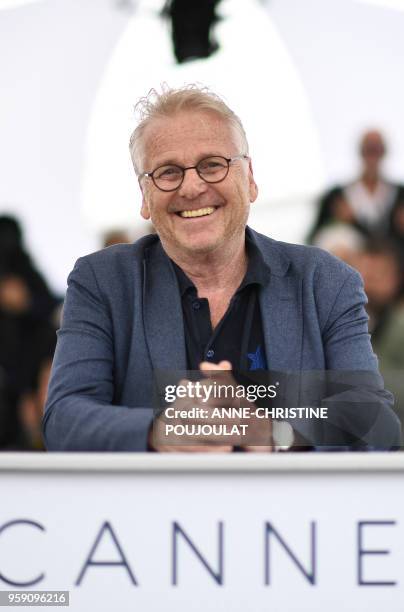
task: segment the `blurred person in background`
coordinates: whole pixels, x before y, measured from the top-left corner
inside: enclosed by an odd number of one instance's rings
[[[150,234],[155,233],[155,230],[151,222],[147,222],[138,227],[136,227],[129,232],[128,230],[120,228],[111,229],[105,232],[102,237],[102,248],[106,248],[113,245],[118,244],[128,244],[133,242],[143,236]]]
[[[21,432],[17,414],[18,402],[27,384],[32,356],[35,352],[35,338],[39,330],[52,324],[55,311],[60,301],[52,294],[43,278],[34,266],[23,244],[22,230],[18,221],[14,217],[2,215],[0,219],[0,367],[3,373],[6,413],[9,434],[6,443],[9,445],[20,444]]]
[[[377,130],[370,130],[365,133],[360,140],[359,151],[362,165],[360,175],[356,180],[344,186],[336,186],[329,191],[321,198],[317,217],[309,234],[308,241],[314,243],[319,230],[325,226],[337,222],[352,225],[366,237],[393,237],[395,233],[392,216],[392,211],[396,209],[401,202],[404,206],[404,186],[395,184],[383,176],[382,165],[387,150],[385,141],[381,133]],[[402,226],[404,235],[404,214]]]
[[[125,230],[119,229],[115,229],[106,232],[103,236],[102,240],[102,244],[103,248],[106,248],[113,245],[118,244],[127,244],[131,242],[128,232]]]
[[[397,199],[393,207],[390,218],[390,222],[391,232],[392,238],[396,241],[400,248],[404,250],[404,192],[400,191],[399,197]]]
[[[0,449],[7,449],[14,436],[13,423],[11,423],[10,414],[9,401],[7,395],[5,374],[4,369],[0,366]]]
[[[368,303],[366,307],[369,317],[369,330],[372,335],[373,346],[379,348],[379,358],[381,353],[382,339],[386,333],[386,329],[394,323],[396,316],[400,317],[403,310],[403,304],[402,300],[403,294],[404,277],[403,254],[393,244],[383,241],[370,240],[356,256],[355,267],[361,273],[368,298]],[[401,363],[404,367],[404,337],[403,339]]]
[[[396,400],[396,409],[403,422],[404,416],[404,303],[403,299],[404,279],[404,265],[403,252],[395,245],[390,242],[370,240],[357,255],[353,264],[363,277],[365,290],[368,297],[368,303],[366,307],[369,317],[369,329],[371,336],[373,348],[378,358],[381,372],[389,389],[394,393]]]
[[[317,233],[314,242],[314,246],[321,248],[338,257],[348,264],[355,267],[357,259],[357,255],[364,247],[366,241],[362,233],[352,226],[342,223],[335,223],[321,228]]]
[[[31,357],[31,361],[28,366],[29,370],[29,379],[25,390],[21,396],[18,405],[18,416],[22,431],[21,442],[21,450],[41,451],[45,450],[41,424],[46,401],[48,385],[54,352],[56,344],[56,335],[55,331],[51,326],[38,330],[35,340]]]

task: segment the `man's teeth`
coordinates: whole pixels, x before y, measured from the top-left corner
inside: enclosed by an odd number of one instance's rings
[[[215,210],[215,208],[213,207],[205,207],[207,208],[203,208],[196,210],[188,210],[182,211],[179,213],[181,217],[187,218],[204,216],[212,214]]]

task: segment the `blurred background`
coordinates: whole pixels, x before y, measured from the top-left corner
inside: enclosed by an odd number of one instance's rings
[[[252,209],[250,226],[283,241],[317,244],[343,258],[361,272],[369,298],[368,310],[373,341],[387,385],[397,393],[399,412],[404,399],[404,312],[403,308],[404,180],[404,79],[404,0],[0,0],[0,407],[0,448],[42,448],[39,423],[67,276],[78,257],[112,243],[131,241],[152,229],[139,217],[140,194],[129,156],[128,139],[136,123],[133,107],[137,99],[162,83],[177,86],[192,82],[203,83],[222,96],[245,124],[260,195]]]

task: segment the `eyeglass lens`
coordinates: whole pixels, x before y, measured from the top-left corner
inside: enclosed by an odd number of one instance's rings
[[[213,156],[200,160],[196,166],[196,170],[201,178],[207,182],[215,183],[221,181],[226,177],[229,167],[228,161],[224,158],[219,156]],[[182,182],[185,170],[179,166],[173,165],[165,165],[155,170],[153,174],[153,179],[156,186],[163,190],[172,190],[179,186]]]

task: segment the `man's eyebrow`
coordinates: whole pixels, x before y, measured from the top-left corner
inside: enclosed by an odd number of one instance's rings
[[[158,168],[159,167],[167,165],[180,165],[178,161],[174,161],[174,159],[172,158],[163,158],[163,159],[159,161],[154,164],[154,167]]]
[[[176,160],[175,162],[173,158],[168,158],[164,159],[164,158],[160,161],[155,163],[154,168],[157,168],[168,165],[174,165],[178,166],[183,167],[183,164],[177,161]],[[194,163],[196,164],[200,161],[207,158],[214,157],[226,157],[222,154],[224,153],[212,152],[208,152],[200,155]]]

